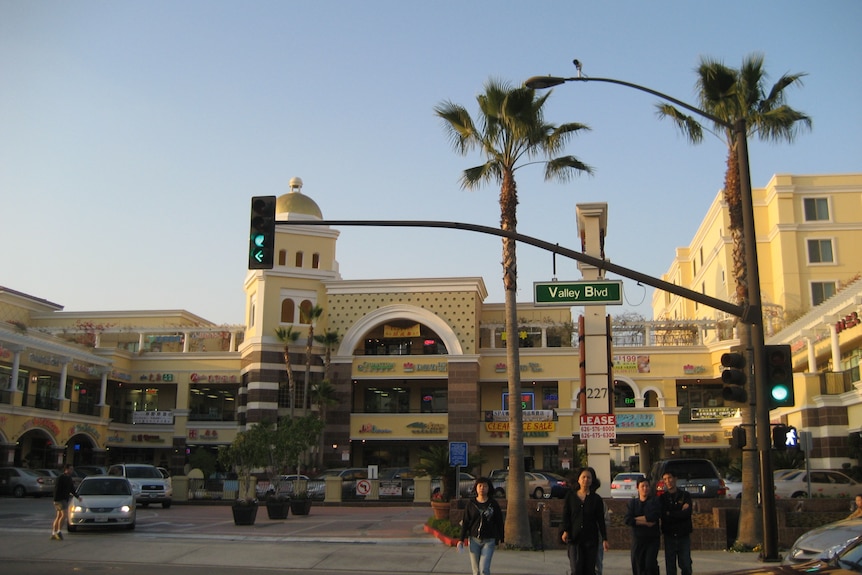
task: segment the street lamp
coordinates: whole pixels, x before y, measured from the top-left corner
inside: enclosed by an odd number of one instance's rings
[[[766,360],[759,273],[754,226],[754,216],[747,142],[746,123],[743,118],[731,123],[661,92],[637,84],[610,78],[595,78],[582,75],[581,64],[578,60],[573,60],[579,75],[575,77],[533,76],[524,83],[526,87],[537,90],[545,89],[571,82],[600,82],[620,85],[642,91],[674,104],[725,128],[731,130],[737,150],[739,166],[745,264],[747,269],[748,293],[741,319],[750,327],[750,340],[756,395],[756,433],[759,458],[760,480],[764,538],[763,555],[765,561],[774,561],[778,559],[777,546],[777,524],[772,467],[770,456],[770,436],[768,390],[766,378]]]

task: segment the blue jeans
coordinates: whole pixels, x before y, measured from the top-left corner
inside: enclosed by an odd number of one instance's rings
[[[677,563],[681,571],[681,575],[692,575],[691,544],[690,534],[682,536],[677,536],[665,535],[665,549],[666,575],[677,575]]]
[[[484,539],[469,537],[469,549],[472,571],[473,575],[490,575],[490,568],[491,560],[495,550],[496,542],[494,538],[488,538]]]

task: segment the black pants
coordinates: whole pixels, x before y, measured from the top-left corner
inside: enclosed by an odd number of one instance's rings
[[[660,537],[633,537],[632,541],[631,558],[632,571],[633,575],[659,575],[659,569],[657,559],[660,546]]]
[[[572,575],[595,575],[596,562],[599,542],[597,541],[584,541],[570,542],[567,547],[568,556]]]

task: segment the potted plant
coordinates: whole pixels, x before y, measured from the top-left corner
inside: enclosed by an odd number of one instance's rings
[[[435,445],[430,447],[421,454],[416,468],[419,475],[429,475],[433,478],[439,477],[441,483],[439,491],[432,492],[431,505],[435,518],[439,519],[443,518],[448,519],[451,506],[451,500],[459,496],[459,490],[456,486],[460,485],[460,481],[456,481],[455,474],[455,468],[449,465],[449,458],[448,445]],[[468,453],[468,465],[466,469],[470,469],[482,463],[484,459],[480,452]]]
[[[267,436],[266,430],[257,428],[261,426],[255,426],[245,431],[238,433],[234,441],[228,446],[219,447],[219,460],[227,469],[235,469],[238,477],[238,490],[237,497],[232,506],[235,525],[253,525],[255,521],[258,507],[258,501],[254,494],[254,487],[252,483],[252,469],[266,466],[267,458],[266,448],[268,444],[261,440]]]
[[[307,514],[311,502],[306,493],[304,487],[298,489],[295,484],[290,497],[282,487],[283,475],[291,463],[298,461],[301,453],[315,445],[323,427],[323,421],[315,416],[310,414],[299,418],[282,418],[276,427],[266,423],[265,429],[268,434],[266,439],[268,458],[267,469],[270,480],[270,488],[267,499],[267,511],[270,519],[285,519],[289,508],[295,514]],[[303,501],[302,504],[293,505],[294,500]],[[298,468],[296,478],[300,479]],[[297,511],[304,509],[304,513]],[[264,427],[263,423],[258,427]]]

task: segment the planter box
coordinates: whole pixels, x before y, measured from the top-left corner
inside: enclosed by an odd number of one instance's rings
[[[232,507],[233,516],[235,525],[253,525],[255,522],[256,516],[258,509],[258,503],[256,502],[252,504],[234,505]]]
[[[268,518],[272,520],[280,520],[287,519],[290,510],[291,504],[289,500],[275,500],[271,501],[267,501],[266,504]]]
[[[309,499],[304,500],[290,500],[290,511],[295,515],[308,515],[310,511],[313,502]]]

